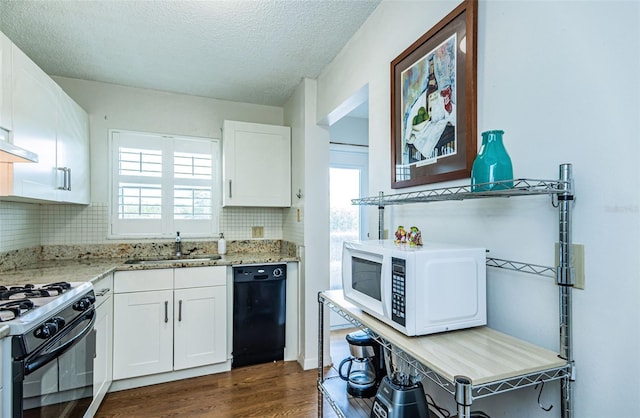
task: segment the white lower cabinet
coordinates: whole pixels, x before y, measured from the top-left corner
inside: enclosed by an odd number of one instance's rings
[[[96,299],[96,321],[94,327],[96,335],[96,343],[93,373],[93,399],[90,409],[91,415],[96,413],[113,380],[113,363],[112,359],[113,351],[113,274],[109,274],[94,284]]]
[[[172,370],[173,340],[173,290],[168,290],[118,294],[114,294],[114,380],[165,372]]]
[[[174,369],[178,370],[226,361],[226,338],[220,338],[226,335],[226,286],[210,287],[183,289],[177,289],[174,293],[174,310],[175,314],[174,329]]]
[[[213,267],[203,267],[116,272],[114,286],[114,335],[113,376],[114,380],[124,379],[219,363],[226,361],[227,333],[227,311],[226,266]]]

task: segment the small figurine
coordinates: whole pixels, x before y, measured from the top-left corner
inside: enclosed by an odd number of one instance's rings
[[[423,246],[421,233],[420,231],[417,227],[413,226],[412,226],[409,233],[408,234],[408,240],[410,244],[410,246]]]
[[[404,228],[403,226],[398,226],[398,228],[396,232],[395,233],[395,238],[394,242],[397,244],[405,244],[407,241],[407,233]]]

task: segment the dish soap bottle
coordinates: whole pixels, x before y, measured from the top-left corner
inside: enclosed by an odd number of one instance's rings
[[[226,241],[223,233],[220,233],[220,237],[218,241],[217,250],[218,248],[218,254],[223,255],[225,255],[227,250],[226,247]]]

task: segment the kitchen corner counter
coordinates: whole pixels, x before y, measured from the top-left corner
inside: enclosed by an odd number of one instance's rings
[[[77,260],[52,260],[40,261],[15,270],[0,272],[0,283],[5,286],[31,284],[44,284],[64,281],[69,282],[79,282],[96,281],[110,273],[120,266],[126,260],[118,259],[87,259]]]
[[[124,264],[128,260],[123,258],[99,259],[94,258],[80,259],[61,259],[41,261],[13,270],[0,272],[0,284],[7,286],[29,284],[43,284],[63,281],[70,282],[84,282],[89,281],[94,282],[114,271],[143,270],[166,268],[196,267],[209,266],[228,266],[244,264],[260,264],[294,262],[301,261],[296,257],[287,255],[266,253],[245,253],[241,254],[228,254],[217,260],[206,260],[195,262],[187,262],[179,260],[169,263],[165,262],[156,264],[149,262],[142,264]]]

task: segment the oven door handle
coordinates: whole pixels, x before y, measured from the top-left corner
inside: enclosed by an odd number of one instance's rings
[[[47,364],[54,359],[60,356],[72,347],[87,335],[93,328],[95,323],[96,317],[95,309],[93,308],[80,317],[75,324],[65,329],[47,344],[37,351],[25,361],[24,372],[25,376],[30,374]],[[89,324],[75,337],[50,351],[51,347],[58,343],[63,337],[67,335],[75,329],[89,318]]]

